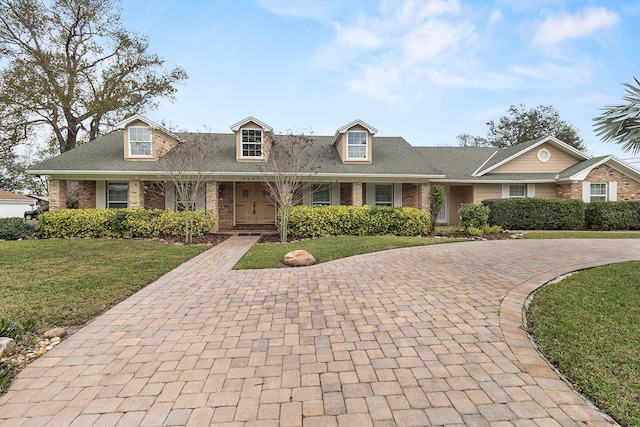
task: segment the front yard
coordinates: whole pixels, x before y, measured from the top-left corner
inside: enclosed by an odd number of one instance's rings
[[[610,265],[584,271],[537,291],[527,314],[530,330],[543,354],[586,395],[624,426],[640,426],[640,261]]]

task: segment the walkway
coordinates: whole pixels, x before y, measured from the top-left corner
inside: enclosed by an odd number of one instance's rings
[[[512,426],[601,426],[609,423],[568,388],[534,351],[520,327],[522,303],[529,292],[554,277],[573,270],[620,261],[640,259],[640,240],[532,240],[475,242],[402,249],[354,257],[306,268],[232,272],[231,267],[257,237],[235,237],[230,239],[177,268],[87,325],[22,371],[0,403],[0,425],[5,426],[157,426],[164,425],[275,426],[425,426],[429,425]]]

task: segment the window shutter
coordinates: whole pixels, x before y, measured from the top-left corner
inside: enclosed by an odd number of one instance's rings
[[[527,197],[531,198],[535,197],[535,184],[528,184],[527,187]]]
[[[402,183],[395,183],[393,186],[393,205],[396,207],[402,207]]]
[[[336,206],[340,204],[340,183],[336,182],[331,184],[331,205],[332,205]]]
[[[613,201],[617,201],[617,181],[613,181],[608,183],[608,199],[606,200]]]
[[[312,191],[313,189],[312,184],[304,184],[303,189],[303,204],[309,207],[312,203]]]
[[[206,207],[206,190],[204,185],[202,185],[198,190],[198,192],[196,196],[195,209],[197,211],[204,211]]]
[[[363,200],[363,204],[365,204],[370,206],[374,206],[375,204],[375,184],[371,183],[367,183],[366,186],[366,200]]]
[[[503,184],[502,187],[502,198],[509,198],[510,189],[510,185],[508,184]]]
[[[582,200],[587,203],[590,202],[590,182],[584,181],[583,180],[582,189]]]
[[[99,209],[106,209],[107,192],[106,187],[106,181],[96,181],[96,208]]]
[[[176,196],[176,192],[174,184],[170,182],[169,181],[166,185],[165,190],[165,209],[172,211],[175,211]]]

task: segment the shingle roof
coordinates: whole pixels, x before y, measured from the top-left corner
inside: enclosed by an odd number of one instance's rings
[[[599,156],[601,157],[596,157],[579,162],[564,170],[559,174],[559,179],[567,179],[576,174],[592,166],[605,159],[610,156]]]
[[[332,136],[312,136],[310,140],[320,148],[319,152],[324,153],[318,174],[347,174],[391,176],[407,175],[428,177],[442,174],[437,168],[426,165],[421,156],[417,155],[413,147],[401,137],[373,137],[372,152],[373,163],[367,164],[343,164],[340,160],[336,148],[331,145]],[[116,131],[85,144],[56,157],[45,161],[30,168],[30,173],[62,173],[66,174],[89,173],[121,173],[125,174],[162,172],[161,165],[155,161],[128,161],[124,159],[123,131]],[[177,135],[185,139],[187,144],[195,138],[204,138],[210,141],[212,149],[216,150],[219,154],[209,167],[212,172],[221,173],[236,173],[259,174],[264,170],[264,162],[236,162],[235,136],[231,134],[209,133],[178,133]]]
[[[0,190],[0,199],[3,200],[28,200],[33,201],[34,199],[30,197],[24,195],[18,194],[4,190]]]
[[[423,155],[427,164],[433,168],[446,172],[446,179],[471,179],[473,174],[479,166],[486,162],[498,149],[491,147],[454,147],[450,146],[440,147],[424,147],[420,146],[415,148]]]

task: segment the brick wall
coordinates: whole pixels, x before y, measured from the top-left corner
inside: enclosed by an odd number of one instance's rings
[[[351,183],[352,189],[352,206],[361,206],[366,203],[366,191],[365,184],[355,183]]]
[[[411,207],[418,208],[418,184],[410,184],[404,183],[402,186],[402,207]]]
[[[584,181],[593,182],[608,182],[617,181],[617,201],[628,200],[640,200],[640,183],[607,165],[601,165],[591,170]]]
[[[165,209],[165,203],[164,188],[162,184],[150,182],[144,182],[144,208],[151,209]]]
[[[51,179],[48,186],[49,200],[49,210],[66,209],[67,191],[67,182],[64,180],[57,180]]]
[[[78,191],[78,207],[81,209],[96,208],[96,181],[79,181],[77,189]]]
[[[233,183],[229,182],[225,182],[223,183],[219,183],[218,195],[222,194],[218,198],[218,210],[219,222],[218,228],[221,230],[229,230],[233,229]]]
[[[352,203],[352,184],[350,183],[340,183],[340,200],[339,204],[341,205],[350,206]]]
[[[128,195],[129,201],[129,207],[132,208],[140,207],[144,207],[144,187],[142,181],[129,181]]]
[[[417,198],[418,196],[418,203],[417,207],[423,211],[430,212],[430,198],[431,186],[430,182],[425,184],[419,184],[418,189]]]
[[[564,199],[575,199],[582,200],[582,188],[581,183],[568,183],[564,184],[556,184],[556,197]]]

